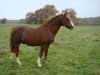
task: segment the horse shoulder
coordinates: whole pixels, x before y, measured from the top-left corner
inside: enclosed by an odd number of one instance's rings
[[[41,38],[42,36],[42,41],[50,44],[54,42],[54,36],[50,31],[48,28],[44,28],[46,29],[42,30],[43,32],[42,31],[42,35]]]

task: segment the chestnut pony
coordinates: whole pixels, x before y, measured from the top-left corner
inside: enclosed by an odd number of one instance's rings
[[[55,16],[39,27],[37,28],[32,28],[25,26],[21,26],[13,28],[10,35],[10,40],[11,54],[10,59],[12,59],[13,52],[14,54],[15,52],[17,62],[20,66],[21,64],[21,63],[18,56],[19,54],[19,47],[21,43],[24,44],[26,44],[30,46],[41,46],[41,47],[38,59],[37,61],[38,67],[42,66],[40,61],[43,54],[45,55],[45,60],[46,60],[48,52],[49,45],[53,43],[54,41],[54,39],[57,33],[61,26],[63,26],[71,30],[75,27],[70,18],[68,13],[63,13],[65,14],[60,14],[56,16]]]

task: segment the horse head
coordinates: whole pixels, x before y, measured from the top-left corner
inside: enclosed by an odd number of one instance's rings
[[[66,27],[71,30],[75,27],[72,21],[68,12],[67,12],[63,14],[62,15],[62,25]]]

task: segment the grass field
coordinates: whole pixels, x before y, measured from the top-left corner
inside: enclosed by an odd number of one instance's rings
[[[37,64],[36,63],[39,51],[39,47],[32,47],[25,45],[21,45],[20,50],[20,54],[19,56],[22,63],[21,67],[20,65],[19,67],[15,60],[15,58],[13,62],[12,63],[9,59],[9,54],[10,50],[9,45],[9,35],[12,28],[13,27],[17,26],[15,25],[0,25],[0,75],[100,75],[100,26],[76,26],[76,28],[72,31],[69,30],[63,27],[61,27],[61,28],[57,34],[56,39],[55,37],[55,42],[50,46],[48,56],[48,60],[49,64],[44,63],[43,59],[43,57],[41,62],[42,64],[42,68],[38,68]],[[35,25],[31,26],[34,27],[38,27]]]

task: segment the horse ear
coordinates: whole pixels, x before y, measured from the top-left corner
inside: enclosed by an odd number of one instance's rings
[[[67,12],[62,14],[66,17],[70,16],[69,15],[69,13]]]
[[[69,15],[69,13],[67,11],[65,14],[64,12],[64,16]]]

